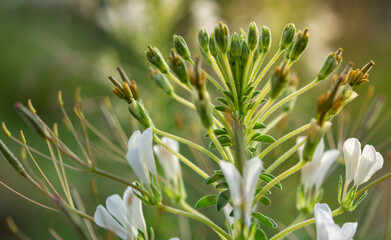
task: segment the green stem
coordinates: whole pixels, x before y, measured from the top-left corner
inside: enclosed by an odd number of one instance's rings
[[[265,173],[269,173],[271,172],[280,165],[293,154],[297,151],[298,148],[304,144],[306,140],[304,140],[297,144],[295,145],[290,149],[282,155],[268,167],[265,171]]]
[[[220,159],[211,152],[205,148],[193,142],[175,135],[165,132],[156,128],[153,128],[153,132],[154,132],[157,134],[170,138],[187,145],[200,151],[204,153],[210,157],[215,161],[218,163],[219,163]]]
[[[196,109],[194,105],[194,104],[187,100],[181,97],[174,92],[171,94],[171,98],[172,97],[177,101],[188,107],[192,109]]]
[[[253,62],[254,52],[254,50],[251,50],[249,56],[245,69],[243,76],[242,82],[243,84],[242,88],[241,95],[243,95],[249,81],[249,76],[247,75],[252,74],[249,71],[251,66]]]
[[[250,123],[249,126],[248,131],[249,129],[250,133],[256,123],[258,122],[257,120],[261,117],[263,113],[269,109],[269,107],[273,104],[274,100],[275,99],[269,99],[266,104],[262,107],[254,117]],[[260,122],[262,122],[261,120]]]
[[[165,211],[170,212],[174,214],[185,216],[189,218],[197,220],[207,225],[212,228],[215,232],[224,237],[223,239],[230,239],[230,238],[229,234],[222,229],[213,222],[210,220],[206,218],[193,213],[192,213],[167,206],[160,203],[160,204],[157,205],[158,208]]]
[[[271,181],[265,186],[263,188],[254,198],[253,202],[253,206],[257,203],[266,192],[278,182],[284,179],[300,170],[307,162],[301,161],[295,165],[278,176]]]
[[[287,228],[284,230],[280,232],[271,238],[270,240],[276,240],[280,239],[286,235],[298,229],[313,223],[315,223],[315,218],[312,218],[305,221],[299,223]],[[332,216],[336,216],[344,212],[341,207],[332,212]]]
[[[172,149],[157,137],[155,135],[154,137],[154,141],[160,145],[166,148],[166,149],[177,157],[186,165],[198,174],[205,179],[209,177],[203,170],[198,167],[188,159],[179,153],[175,151]]]
[[[261,160],[265,156],[272,150],[283,142],[296,135],[310,128],[311,124],[312,123],[309,123],[305,125],[285,135],[270,145],[264,150],[261,153],[259,157]]]
[[[183,88],[187,91],[191,93],[192,91],[189,86],[188,86],[185,84],[184,84],[178,79],[170,72],[168,72],[167,75],[178,85]]]
[[[258,73],[259,69],[263,62],[266,55],[266,53],[262,53],[262,54],[256,61],[254,65],[254,67],[251,73],[249,81],[251,83],[253,82],[255,78],[257,73]]]
[[[213,128],[208,128],[207,130],[208,134],[214,143],[217,149],[225,161],[228,161],[228,159],[227,155],[222,146],[218,140],[212,129]]]
[[[265,113],[260,120],[261,122],[265,120],[267,117],[284,104],[294,98],[304,93],[314,87],[319,83],[318,79],[316,79],[314,80],[302,88],[295,92],[282,99],[278,102]]]
[[[219,67],[218,66],[216,61],[214,57],[209,54],[211,53],[208,53],[208,57],[211,63],[214,70],[217,74],[221,80],[224,85],[225,89],[227,90],[229,89],[227,85],[226,84],[225,79]]]
[[[236,86],[232,73],[231,68],[229,64],[227,54],[223,54],[223,58],[224,64],[228,73],[228,76],[232,90],[234,96],[235,106],[238,111],[239,109],[239,101],[238,94]]]
[[[379,183],[391,177],[391,172],[389,173],[388,173],[377,179],[364,187],[359,191],[355,194],[355,198],[356,198],[365,193],[366,191],[374,186]]]

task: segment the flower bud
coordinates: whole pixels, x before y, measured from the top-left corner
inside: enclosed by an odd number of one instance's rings
[[[220,22],[218,26],[217,25],[214,32],[215,36],[215,41],[217,46],[222,53],[226,53],[228,51],[229,43],[229,30],[227,26],[221,22]]]
[[[297,76],[293,73],[292,73],[288,75],[289,83],[285,91],[284,92],[282,97],[284,98],[284,97],[288,96],[293,93],[297,90],[298,81],[299,81]],[[297,97],[294,98],[282,105],[282,111],[287,112],[291,111],[293,109],[297,99]]]
[[[279,67],[277,67],[274,73],[271,78],[271,83],[270,98],[273,99],[277,98],[280,94],[285,88],[288,82],[288,77],[289,70],[285,61]]]
[[[280,42],[280,50],[284,50],[287,49],[292,42],[294,38],[296,30],[296,28],[294,24],[292,23],[290,23],[286,25],[283,30]]]
[[[232,57],[237,58],[241,56],[241,45],[238,34],[235,32],[231,37],[230,50]]]
[[[249,49],[252,50],[253,50],[257,47],[258,43],[258,38],[259,32],[257,27],[255,23],[256,22],[252,22],[249,26],[247,40]]]
[[[267,26],[263,26],[261,30],[261,33],[259,39],[259,49],[260,53],[265,53],[269,51],[271,44],[271,35],[270,30]]]
[[[303,161],[312,161],[312,158],[316,148],[319,142],[324,135],[331,127],[331,122],[326,121],[323,125],[323,126],[318,125],[315,119],[311,119],[311,126],[308,132],[307,139],[302,153],[302,157]]]
[[[166,62],[160,52],[157,48],[152,48],[150,44],[146,47],[148,48],[146,52],[145,53],[147,58],[150,63],[154,65],[157,69],[163,73],[168,73],[168,66]]]
[[[170,68],[175,74],[182,83],[187,84],[188,84],[189,80],[189,76],[187,72],[187,68],[185,63],[181,57],[177,56],[173,50],[172,49],[169,59],[169,64]]]
[[[295,39],[292,45],[291,44],[291,49],[289,53],[289,60],[292,62],[297,61],[300,57],[308,44],[309,39],[308,32],[308,28],[305,28],[305,29],[303,32],[299,31],[295,38]]]
[[[334,53],[330,53],[325,60],[320,70],[317,75],[318,82],[319,81],[323,80],[326,78],[339,66],[342,61],[342,49],[340,48]]]
[[[128,109],[129,111],[132,115],[138,121],[141,126],[145,129],[149,128],[151,126],[152,122],[144,108],[141,102],[134,100],[136,101],[132,101],[128,106]]]
[[[150,68],[150,73],[149,77],[164,91],[169,95],[171,95],[173,91],[173,87],[172,86],[168,81],[164,75],[157,70],[155,70],[152,68]]]
[[[207,32],[205,28],[203,28],[199,30],[198,35],[198,40],[200,48],[206,53],[209,51],[209,37]]]
[[[197,111],[203,125],[206,129],[208,129],[212,126],[213,122],[212,111],[209,94],[206,92],[205,91],[203,98],[203,99],[198,98],[199,96],[195,97],[195,101],[194,101],[196,108]]]
[[[191,61],[190,56],[191,56],[190,51],[186,43],[182,37],[177,35],[174,35],[173,39],[174,45],[174,47],[177,53],[184,59],[188,61]]]
[[[214,57],[216,57],[218,53],[218,50],[216,45],[214,32],[212,32],[210,36],[209,43],[209,48],[210,54]]]

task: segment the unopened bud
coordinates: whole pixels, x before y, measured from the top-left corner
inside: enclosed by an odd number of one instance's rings
[[[258,43],[258,38],[259,32],[257,27],[255,23],[256,22],[252,22],[249,26],[247,40],[249,49],[252,50],[253,50],[257,47]]]
[[[147,58],[150,63],[154,65],[157,69],[163,73],[168,73],[168,66],[166,62],[160,52],[157,48],[152,48],[150,44],[146,47],[148,48],[146,52],[145,53]]]
[[[273,99],[277,98],[280,94],[285,88],[288,82],[288,77],[289,70],[285,61],[279,67],[277,67],[274,73],[271,78],[271,83],[270,98]]]
[[[221,22],[220,22],[218,26],[217,25],[214,32],[215,34],[215,41],[217,46],[222,53],[226,53],[228,51],[229,43],[229,30],[227,26]]]
[[[342,49],[340,48],[334,53],[330,53],[325,60],[320,70],[317,75],[318,82],[319,81],[323,80],[326,78],[339,66],[342,61]]]
[[[177,53],[184,59],[188,61],[191,61],[190,55],[191,57],[190,51],[185,41],[181,36],[176,35],[175,34],[173,38],[174,46],[174,47]]]
[[[299,31],[295,38],[295,39],[291,46],[292,46],[290,51],[289,54],[289,60],[292,62],[297,61],[300,57],[308,44],[309,38],[308,32],[308,28],[305,28],[305,29],[303,32]]]
[[[238,34],[235,32],[231,37],[230,49],[231,55],[235,58],[240,57],[241,55],[241,45]]]
[[[152,80],[165,92],[169,95],[171,95],[173,91],[173,87],[172,86],[168,81],[164,75],[157,70],[155,70],[152,68],[150,68],[150,75],[149,75]]]
[[[207,32],[205,28],[203,28],[199,30],[198,35],[198,40],[200,48],[206,53],[208,53],[209,49],[209,37]]]
[[[312,158],[318,144],[324,135],[331,127],[331,122],[326,122],[321,126],[317,124],[315,119],[312,119],[311,124],[311,126],[308,132],[307,139],[302,153],[302,157],[303,161],[312,161]]]
[[[170,68],[175,74],[182,83],[187,84],[188,84],[189,80],[189,76],[188,74],[186,65],[182,58],[176,55],[174,51],[172,49],[169,59],[169,64]]]
[[[218,53],[218,51],[215,40],[215,35],[213,31],[210,36],[209,43],[209,48],[210,54],[214,57],[216,57]]]
[[[195,97],[195,101],[194,101],[196,108],[197,111],[203,125],[206,129],[208,129],[213,125],[212,108],[211,106],[209,94],[206,92],[205,91],[203,99],[200,99],[199,96]]]
[[[265,53],[269,51],[271,44],[271,35],[270,30],[267,26],[263,26],[261,30],[261,33],[259,39],[259,49],[260,53]]]
[[[152,122],[144,108],[141,102],[137,101],[134,101],[128,105],[128,109],[129,111],[132,115],[139,123],[141,126],[142,127],[145,129],[149,128],[151,126]]]
[[[289,23],[284,27],[281,38],[279,48],[280,46],[280,50],[284,50],[287,49],[292,42],[294,38],[296,30],[296,28],[294,24],[293,23]]]

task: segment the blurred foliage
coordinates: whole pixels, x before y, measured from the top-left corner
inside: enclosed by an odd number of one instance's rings
[[[36,110],[49,122],[60,121],[56,98],[57,91],[62,89],[67,106],[71,109],[73,90],[81,85],[83,94],[94,107],[102,95],[110,95],[110,84],[106,79],[108,75],[115,74],[115,67],[121,65],[130,76],[137,81],[146,105],[154,119],[159,119],[159,126],[192,138],[198,142],[202,141],[202,136],[191,136],[201,126],[193,113],[183,113],[183,107],[171,100],[149,80],[144,52],[147,43],[158,46],[166,57],[171,47],[171,37],[174,33],[184,36],[193,52],[197,52],[196,34],[199,27],[205,26],[210,30],[219,20],[223,20],[237,31],[242,27],[246,30],[248,22],[255,21],[259,26],[267,25],[272,31],[275,49],[283,26],[288,22],[294,22],[300,29],[309,26],[311,36],[308,50],[304,53],[302,62],[295,67],[301,80],[301,85],[310,81],[327,53],[339,47],[344,47],[344,60],[354,60],[358,68],[371,59],[377,63],[371,73],[371,82],[376,88],[375,92],[389,94],[391,90],[389,82],[389,57],[391,53],[391,2],[387,0],[361,0],[357,1],[319,0],[315,1],[297,0],[293,1],[221,0],[194,0],[190,1],[172,0],[77,0],[59,1],[39,0],[33,1],[14,0],[0,2],[0,77],[0,120],[5,122],[15,134],[24,124],[11,107],[17,101],[25,102],[32,98]],[[4,188],[0,189],[0,239],[13,239],[4,225],[5,216],[12,215],[21,230],[34,239],[50,239],[48,228],[53,228],[65,239],[71,239],[75,237],[59,215],[42,209],[20,198]],[[371,194],[365,202],[378,201],[378,209],[368,209],[366,204],[361,204],[359,212],[338,217],[336,222],[356,218],[365,230],[358,230],[357,239],[379,239],[384,227],[390,225],[390,189],[386,182],[378,187],[379,195]],[[4,161],[0,161],[0,179],[33,199],[47,202],[10,168]],[[295,216],[295,190],[290,180],[283,188],[289,192],[288,197],[281,198],[277,195],[273,200],[278,209],[265,209],[266,214],[273,210],[276,217],[282,219],[286,216]],[[147,212],[148,225],[153,226],[158,234],[158,239],[166,239],[178,231],[175,217],[169,216],[163,228],[161,214],[153,210]],[[298,100],[296,110],[301,119],[290,119],[291,124],[297,125],[309,119],[315,112],[314,102],[320,92],[315,90],[312,95]],[[91,176],[71,172],[70,175],[88,205],[86,210],[93,214],[96,204],[90,193],[89,183]],[[109,194],[122,192],[123,186],[98,179],[101,189],[101,201]],[[130,134],[132,125],[126,107],[113,100],[114,108]],[[191,221],[193,232],[198,239],[208,239],[208,232],[204,226]],[[325,191],[335,192],[339,175],[344,173],[339,169],[329,177]],[[380,131],[370,142],[376,146],[389,137],[390,125],[386,123],[384,131]],[[188,185],[189,199],[197,199],[203,189],[193,183]],[[131,170],[118,165],[110,168],[125,177]],[[200,182],[197,177],[185,171],[184,176],[187,183]],[[353,120],[356,111],[363,103],[361,99],[350,106]],[[92,119],[99,119],[96,108],[87,106]],[[26,135],[35,146],[39,146],[33,133],[27,131]],[[362,220],[369,215],[374,211],[376,216],[371,223]],[[326,196],[325,201],[336,204],[336,196]],[[280,226],[288,224],[295,218],[287,217]],[[382,112],[387,112],[391,105],[387,102]],[[195,154],[203,168],[204,161]],[[309,236],[301,230],[298,236]],[[384,221],[385,225],[379,226],[377,221]],[[101,120],[96,120],[96,125],[103,124]],[[386,162],[385,173],[390,164]],[[43,162],[45,168],[51,164]],[[186,149],[185,154],[193,154]],[[385,146],[381,152],[387,152]],[[102,164],[112,165],[107,161]]]

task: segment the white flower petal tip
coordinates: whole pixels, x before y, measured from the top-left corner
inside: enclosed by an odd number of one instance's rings
[[[357,223],[346,223],[341,227],[334,223],[332,216],[332,212],[327,204],[322,204],[316,203],[314,210],[315,220],[316,224],[317,240],[352,240],[353,237],[357,229]]]
[[[358,186],[368,181],[373,175],[375,173],[383,167],[384,160],[380,153],[376,152],[375,148],[370,145],[365,145],[361,153],[361,145],[359,141],[355,138],[351,138],[346,140],[343,147],[343,151],[344,155],[346,171],[346,180],[349,184],[354,179],[354,185]]]
[[[154,145],[153,149],[157,157],[163,168],[165,175],[167,179],[173,181],[175,185],[178,185],[177,180],[177,178],[181,176],[181,170],[179,160],[177,156],[169,151],[164,147],[160,145]],[[160,140],[165,144],[171,149],[175,152],[179,153],[179,143],[175,140],[174,140],[170,138],[164,137]]]

